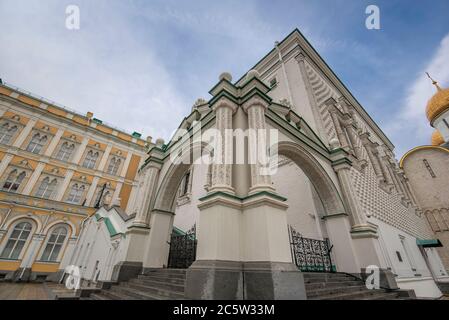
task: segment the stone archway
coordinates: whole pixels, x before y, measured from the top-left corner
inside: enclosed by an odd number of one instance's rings
[[[169,257],[170,243],[170,238],[172,233],[175,213],[177,195],[177,191],[185,174],[200,156],[207,146],[205,143],[192,143],[189,147],[188,152],[184,152],[171,161],[168,157],[165,164],[168,168],[160,179],[159,185],[155,194],[155,198],[154,203],[150,211],[150,232],[148,246],[144,260],[144,268],[163,267],[167,266],[167,262]]]
[[[284,142],[278,143],[278,151],[279,155],[285,156],[294,162],[306,175],[314,186],[322,201],[327,216],[328,215],[341,214],[346,212],[346,211],[341,198],[334,184],[324,169],[314,157],[306,150],[297,143],[289,142]]]

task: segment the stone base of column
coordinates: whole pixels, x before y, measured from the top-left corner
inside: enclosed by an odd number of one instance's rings
[[[10,279],[15,282],[28,282],[30,279],[32,271],[31,268],[19,268],[12,274]]]
[[[145,251],[144,250],[144,246],[148,241],[150,231],[150,227],[140,227],[136,225],[131,225],[126,232],[127,240],[127,245],[125,259],[127,261],[138,261],[142,262],[144,258]]]
[[[143,266],[142,262],[126,261],[122,261],[120,262],[114,266],[111,281],[118,282],[130,280],[130,279],[135,278],[142,272]]]
[[[291,263],[257,262],[213,261],[200,260],[194,263],[187,271],[185,293],[187,298],[193,299],[220,300],[278,300],[282,299],[297,300],[306,300],[306,294],[303,274]]]

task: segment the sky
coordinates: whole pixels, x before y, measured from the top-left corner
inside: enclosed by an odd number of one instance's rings
[[[240,77],[295,28],[300,30],[395,145],[397,158],[409,149],[418,145],[429,144],[432,130],[425,116],[425,105],[436,90],[423,72],[427,71],[444,87],[449,87],[449,1],[371,0],[236,1],[106,0],[0,0],[0,78],[7,82],[83,113],[93,111],[96,118],[125,130],[168,140],[198,98],[210,98],[208,91],[216,84],[219,74],[225,71],[230,72],[235,80]],[[367,16],[365,12],[367,5],[377,5],[380,10],[380,30],[368,30],[365,25]],[[67,5],[77,5],[80,11],[80,30],[66,29]]]

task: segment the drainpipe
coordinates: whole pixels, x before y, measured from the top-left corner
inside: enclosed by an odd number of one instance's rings
[[[275,48],[278,54],[278,58],[281,64],[281,66],[284,78],[285,78],[287,91],[289,100],[289,101],[293,106],[293,98],[291,93],[290,86],[287,75],[284,62],[282,56],[279,46],[279,42],[277,40],[275,43]]]

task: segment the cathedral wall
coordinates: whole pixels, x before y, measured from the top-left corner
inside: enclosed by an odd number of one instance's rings
[[[423,147],[411,153],[405,158],[402,164],[403,169],[406,173],[412,187],[416,194],[417,199],[423,210],[438,208],[449,208],[449,190],[448,186],[449,176],[449,152],[435,147]]]

